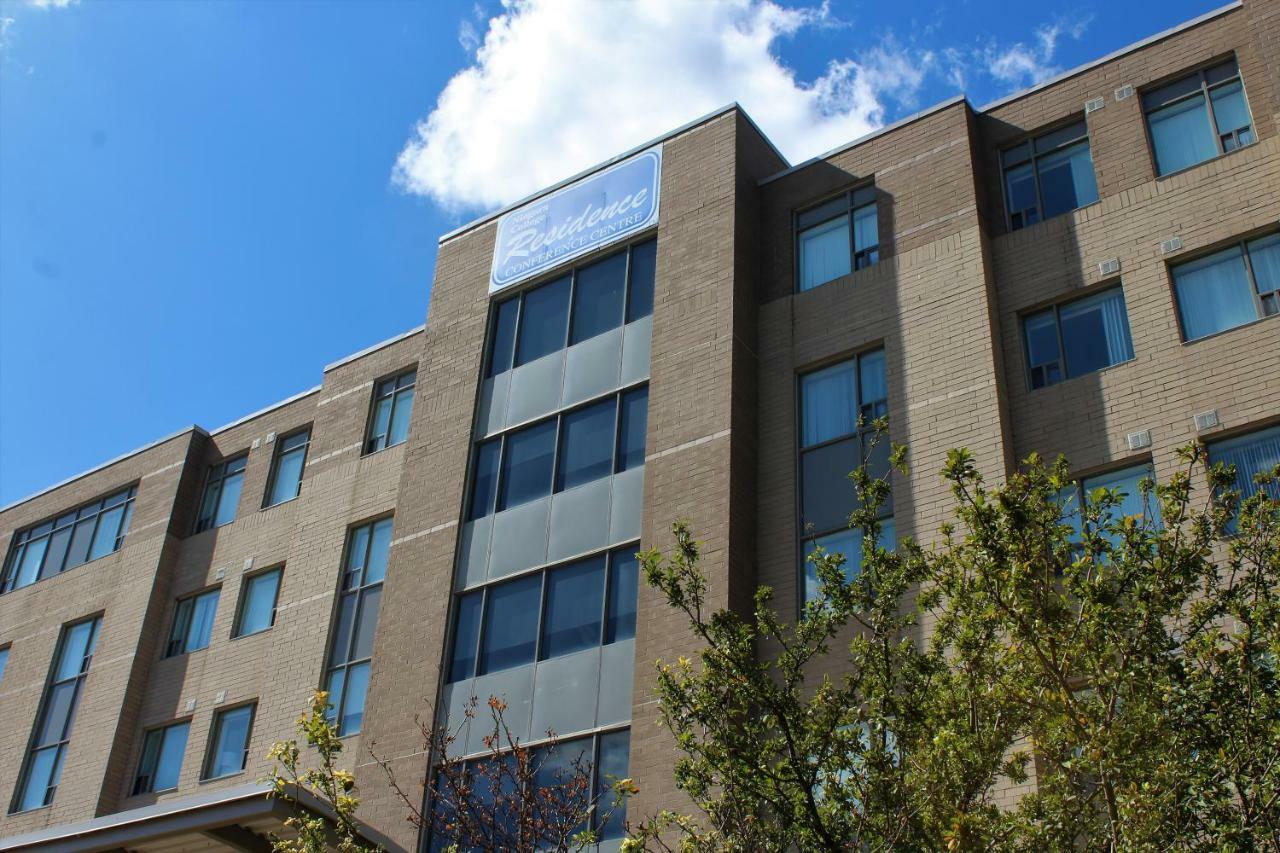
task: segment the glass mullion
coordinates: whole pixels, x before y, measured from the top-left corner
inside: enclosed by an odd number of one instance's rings
[[[1258,318],[1263,318],[1268,316],[1255,274],[1247,241],[1241,242],[1241,246],[1250,292],[1255,305],[1255,311]]]
[[[1205,70],[1201,70],[1199,74],[1201,86],[1200,93],[1205,102],[1210,127],[1218,155],[1222,155],[1226,153],[1218,123],[1211,93],[1212,88],[1208,84]]]

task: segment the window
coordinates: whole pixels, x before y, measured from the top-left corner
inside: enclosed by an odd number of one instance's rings
[[[221,588],[215,588],[207,591],[180,599],[177,604],[174,621],[166,649],[166,657],[175,656],[206,648],[210,641],[212,629]]]
[[[299,493],[310,437],[310,427],[277,440],[272,466],[268,482],[267,495],[264,507],[270,507],[296,498]]]
[[[6,646],[0,649],[0,683],[2,683],[10,651],[10,646]]]
[[[283,569],[278,567],[244,577],[242,585],[241,599],[232,634],[233,637],[240,637],[267,630],[274,625],[279,588]]]
[[[11,812],[20,812],[49,805],[54,799],[79,703],[98,637],[101,619],[95,617],[63,627],[48,679],[30,746],[24,764]]]
[[[372,415],[364,450],[366,454],[403,443],[407,436],[415,393],[416,367],[395,376],[376,383]]]
[[[1280,313],[1280,234],[1274,234],[1244,242],[1202,258],[1174,266],[1172,270],[1184,340],[1192,341],[1251,322],[1260,318]]]
[[[1159,503],[1153,497],[1149,502],[1142,493],[1139,484],[1144,480],[1154,481],[1154,469],[1150,463],[1144,463],[1078,480],[1059,494],[1059,502],[1063,509],[1063,521],[1074,529],[1073,539],[1078,542],[1082,535],[1082,520],[1079,508],[1090,504],[1097,489],[1114,490],[1121,502],[1099,521],[1103,524],[1116,524],[1124,517],[1135,516],[1150,518],[1154,524],[1160,525]]]
[[[796,216],[799,290],[804,291],[875,264],[879,259],[877,210],[874,186],[867,186],[800,213]]]
[[[650,239],[606,258],[577,268],[563,276],[496,305],[486,357],[485,377],[491,377],[652,314],[656,265],[656,240]]]
[[[247,462],[247,453],[211,467],[208,475],[196,528],[197,533],[232,522],[235,518]]]
[[[203,778],[207,780],[232,775],[243,771],[247,763],[256,704],[252,703],[214,712],[209,752],[206,759]]]
[[[1097,201],[1098,196],[1086,124],[1083,120],[1041,135],[1003,152],[1001,156],[1010,229],[1017,230]]]
[[[633,638],[635,634],[638,564],[633,545],[458,595],[447,679],[452,682]]]
[[[473,520],[563,491],[643,464],[648,392],[647,387],[638,387],[478,444],[473,459],[471,494],[468,503],[468,520]]]
[[[1235,438],[1214,442],[1208,445],[1210,464],[1221,463],[1228,466],[1234,465],[1236,469],[1235,488],[1240,491],[1242,501],[1256,494],[1261,488],[1253,482],[1255,475],[1269,472],[1280,463],[1280,426],[1275,426]],[[1274,483],[1267,487],[1267,492],[1272,498],[1280,500],[1280,484]]]
[[[889,445],[883,438],[873,447],[872,421],[888,414],[884,350],[871,351],[800,377],[801,437],[801,530],[806,580],[806,596],[816,592],[816,576],[807,559],[815,543],[831,545],[829,534],[849,534],[849,515],[856,507],[856,492],[847,475],[865,461],[874,476],[887,475]],[[892,512],[891,502],[880,508],[886,519]],[[846,553],[849,571],[857,570],[850,554]]]
[[[132,790],[133,795],[169,790],[177,787],[190,727],[189,720],[146,731],[141,757]]]
[[[349,534],[341,584],[341,591],[331,648],[327,684],[332,718],[343,736],[359,732],[362,726],[374,639],[393,528],[393,519],[386,518],[353,529]]]
[[[820,584],[816,569],[810,558],[819,546],[827,555],[842,554],[845,559],[842,568],[847,582],[851,582],[860,574],[863,557],[863,533],[861,529],[848,528],[807,540],[804,544],[804,602],[815,600],[820,597]],[[896,543],[895,519],[890,517],[880,521],[879,547],[885,550],[894,550]]]
[[[1255,141],[1255,136],[1236,61],[1232,59],[1213,67],[1205,69],[1143,95],[1143,103],[1156,162],[1157,175],[1164,175],[1187,168]]]
[[[1049,308],[1027,316],[1023,320],[1031,387],[1038,389],[1133,359],[1134,355],[1122,289],[1117,286],[1092,296]]]
[[[14,537],[0,585],[0,594],[18,589],[114,552],[122,546],[132,516],[137,487],[131,486],[39,525],[18,532]]]

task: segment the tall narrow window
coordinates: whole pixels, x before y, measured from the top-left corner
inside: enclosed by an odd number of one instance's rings
[[[1041,388],[1133,359],[1134,355],[1123,294],[1121,287],[1114,287],[1093,296],[1049,308],[1026,317],[1024,323],[1031,388]]]
[[[20,812],[49,805],[54,799],[79,703],[98,637],[101,619],[96,617],[63,627],[48,680],[11,812]]]
[[[341,584],[341,592],[331,647],[327,685],[333,717],[342,736],[359,732],[362,726],[374,638],[392,534],[392,519],[387,518],[353,529],[349,534]]]
[[[169,790],[177,787],[190,727],[188,720],[146,732],[141,757],[132,790],[132,795]]]
[[[112,553],[121,547],[130,524],[137,487],[131,486],[39,525],[19,531],[15,536],[0,581],[0,594],[20,588]]]
[[[1143,104],[1155,158],[1157,174],[1164,175],[1187,168],[1256,140],[1236,61],[1232,60],[1200,71],[1143,95]]]
[[[213,466],[208,475],[196,527],[196,533],[230,523],[235,519],[247,461],[247,453]]]
[[[277,567],[250,576],[246,576],[242,584],[241,600],[237,614],[232,636],[237,637],[244,636],[264,631],[274,625],[277,601],[283,568]]]
[[[267,491],[267,498],[264,505],[269,507],[298,497],[310,439],[310,427],[277,440]]]
[[[256,707],[256,703],[217,711],[213,719],[210,746],[203,773],[203,779],[214,779],[239,773],[246,768]]]
[[[647,414],[648,390],[647,386],[627,392],[622,398],[618,434],[618,448],[616,462],[616,471],[620,472],[644,465],[645,444],[647,428]]]
[[[860,541],[853,547],[860,534],[849,529],[849,516],[857,505],[856,492],[847,475],[865,462],[872,476],[888,476],[887,437],[882,437],[874,447],[872,421],[888,414],[884,350],[875,350],[800,377],[801,435],[801,502],[800,511],[805,597],[807,601],[817,596],[817,575],[808,558],[817,544],[829,551],[844,553],[846,573],[851,577],[860,569]],[[892,537],[891,501],[880,508],[883,529]]]
[[[878,231],[878,216],[874,186],[868,186],[845,194],[836,199],[800,213],[796,217],[799,291],[807,290],[876,263],[879,258]]]
[[[416,368],[376,383],[373,408],[365,445],[365,453],[371,453],[406,441],[415,393]]]
[[[1098,196],[1087,128],[1084,120],[1039,136],[1001,153],[1010,230],[1016,230],[1097,201]]]
[[[610,556],[610,566],[607,617],[605,628],[604,645],[635,638],[638,583],[638,563],[635,548],[616,549]]]
[[[486,378],[495,376],[512,369],[521,298],[516,297],[499,304],[496,309],[495,317],[490,339],[486,370]]]
[[[175,656],[206,648],[210,641],[213,623],[220,594],[220,587],[180,599],[175,610],[175,617],[166,649],[166,656]]]
[[[6,646],[1,648],[0,649],[0,683],[2,683],[10,652],[10,646]]]
[[[1184,340],[1191,341],[1245,324],[1260,318],[1280,313],[1280,234],[1273,234],[1236,245],[1205,257],[1175,266],[1172,270]]]

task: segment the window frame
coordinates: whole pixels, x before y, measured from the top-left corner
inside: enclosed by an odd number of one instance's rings
[[[132,521],[139,484],[133,484],[113,490],[94,500],[86,502],[14,532],[0,575],[0,595],[15,591],[111,555],[122,549]],[[93,557],[93,544],[98,535],[102,517],[118,507],[123,507],[112,549],[109,553]],[[21,560],[30,544],[41,539],[46,540],[35,578],[29,583],[17,586]],[[76,527],[91,516],[93,521],[84,561],[69,566],[72,543]],[[68,531],[66,547],[62,551],[60,568],[55,572],[47,573],[48,547],[53,538],[64,530]],[[107,504],[123,494],[125,498],[115,503]],[[85,512],[93,507],[97,508],[91,513]]]
[[[621,554],[629,551],[633,554],[639,550],[639,540],[633,541],[501,578],[483,585],[455,591],[452,595],[445,653],[444,684],[454,684],[517,667],[507,667],[481,672],[481,655],[486,637],[485,629],[491,591],[495,588],[540,574],[533,657],[529,662],[518,666],[536,665],[555,658],[635,639],[633,635],[608,641],[610,604],[615,588],[616,564]],[[596,645],[571,652],[544,657],[544,634],[546,626],[549,576],[554,571],[601,558],[605,561],[600,618],[599,641]],[[475,644],[472,650],[470,673],[456,678],[452,672],[462,598],[479,593],[480,599]],[[637,592],[639,585],[639,574],[637,570]]]
[[[1018,313],[1018,323],[1022,340],[1022,351],[1024,363],[1024,375],[1028,392],[1040,391],[1060,385],[1071,380],[1098,373],[1135,361],[1137,357],[1137,350],[1133,343],[1132,329],[1128,315],[1128,305],[1122,279],[1116,278],[1087,287],[1084,292],[1073,294],[1062,300],[1024,310]],[[1125,310],[1125,318],[1132,357],[1094,370],[1072,375],[1069,370],[1065,340],[1062,333],[1061,309],[1105,294],[1113,290],[1118,291]],[[1062,377],[1058,381],[1037,386],[1033,383],[1035,367],[1032,363],[1030,339],[1027,333],[1027,324],[1030,319],[1049,311],[1053,312],[1054,331],[1058,349],[1058,365]]]
[[[189,743],[190,729],[192,718],[188,717],[144,729],[141,745],[129,796],[139,796],[177,790],[180,785],[176,783],[172,786],[164,788],[155,788],[155,777],[163,752],[165,735],[169,730],[181,726],[187,726],[187,739],[183,747],[179,769],[185,761],[186,748]],[[155,765],[144,775],[144,766],[147,756],[147,742],[153,736],[160,738],[155,755]],[[144,779],[148,782],[146,787],[141,787]]]
[[[272,629],[276,622],[280,594],[283,582],[283,572],[286,564],[281,563],[256,571],[245,573],[241,579],[236,612],[233,621],[231,639],[238,639],[244,637],[256,636]],[[243,631],[243,620],[253,582],[273,573],[278,575],[275,591],[272,601],[270,622],[266,627],[247,633]]]
[[[1227,56],[1222,56],[1193,68],[1145,86],[1138,92],[1149,153],[1157,180],[1197,167],[1259,142],[1257,122],[1253,114],[1237,55],[1233,52]],[[1195,97],[1202,97],[1217,153],[1213,156],[1187,166],[1161,173],[1154,136],[1152,132],[1150,118],[1152,114]],[[1238,143],[1238,129],[1231,131],[1237,138],[1236,148],[1226,149],[1219,131],[1211,91],[1230,84],[1234,81],[1239,81],[1242,97],[1250,119],[1249,127],[1255,137],[1252,142],[1242,144]],[[1162,89],[1193,78],[1200,84],[1195,90],[1164,101],[1153,107],[1148,105],[1147,98]],[[1207,73],[1228,63],[1235,64],[1235,75],[1210,84],[1207,79]]]
[[[243,498],[243,481],[247,477],[248,449],[226,457],[208,467],[197,510],[196,519],[193,534],[197,534],[233,523],[239,516],[239,505]],[[220,505],[225,482],[228,478],[227,469],[231,464],[238,462],[243,459],[245,464],[243,468],[231,473],[231,475],[240,474],[242,478],[241,493],[237,503],[235,515],[228,521],[220,525],[216,523],[218,506]],[[210,488],[216,489],[216,497],[213,501],[212,515],[206,520],[202,515]]]
[[[573,339],[579,271],[625,254],[623,274],[624,284],[621,302],[621,322],[602,333],[625,327],[631,323],[652,315],[652,309],[646,314],[632,318],[630,312],[633,287],[633,257],[636,249],[652,241],[656,251],[657,233],[650,231],[620,247],[611,246],[606,250],[583,259],[577,259],[569,268],[560,267],[510,296],[503,291],[502,298],[492,300],[489,309],[481,374],[483,382],[501,375],[531,362],[519,363],[519,350],[524,328],[525,301],[530,293],[569,277],[568,305],[562,346],[538,358],[571,348]],[[514,328],[511,342],[509,364],[499,370],[495,370],[494,361],[498,315],[503,306],[516,302]],[[655,255],[655,290],[656,286],[656,259]]]
[[[879,196],[875,181],[864,182],[812,204],[794,210],[792,214],[793,272],[793,294],[808,292],[845,276],[841,276],[806,288],[802,287],[801,234],[810,230],[843,218],[848,222],[849,276],[879,264],[882,245],[880,237]],[[877,227],[877,240],[875,245],[859,250],[856,245],[855,213],[867,207],[872,207],[875,212]],[[800,227],[800,221],[803,216],[843,198],[845,202],[843,211],[816,222]],[[858,260],[860,255],[869,257],[873,252],[875,257],[860,266]]]
[[[9,810],[10,815],[37,811],[50,806],[55,799],[67,750],[84,690],[101,635],[103,614],[99,613],[62,624],[39,703]],[[42,805],[22,809],[22,802],[34,768],[36,754],[50,749],[55,751],[52,775],[57,777],[51,786],[47,785]],[[55,688],[66,684],[72,684],[67,716],[57,741],[50,743],[39,743],[40,730],[47,724],[46,716],[50,711],[50,704]],[[72,675],[61,679],[57,677],[71,632],[83,624],[93,624],[78,670]]]
[[[247,769],[256,720],[257,698],[215,709],[211,719],[209,733],[201,768],[200,781],[205,782],[228,778],[244,773]],[[220,726],[227,715],[245,708],[250,709],[243,751],[241,767],[237,770],[211,776],[217,743],[220,735]]]
[[[397,410],[402,404],[411,406],[416,398],[416,376],[419,365],[415,364],[379,378],[372,383],[372,392],[361,456],[368,456],[407,442],[409,429],[406,429],[405,439],[394,444],[390,443],[391,430]],[[375,434],[378,406],[385,399],[391,400],[385,433]],[[406,404],[402,403],[405,392],[414,392],[414,399]],[[390,382],[392,386],[389,393],[380,393],[380,389]],[[406,377],[413,377],[407,384],[400,384]]]
[[[307,424],[275,438],[272,457],[261,509],[265,510],[291,502],[301,496],[302,483],[304,478],[306,465],[312,439],[312,424]],[[306,433],[306,440],[300,444],[302,459],[298,477],[297,492],[293,496],[272,503],[271,499],[279,474],[281,460],[287,454],[296,452],[298,447],[292,447],[287,451],[283,451],[284,443]]]
[[[1166,263],[1170,289],[1174,304],[1180,340],[1183,345],[1197,343],[1253,324],[1280,315],[1280,287],[1264,294],[1259,292],[1257,278],[1248,244],[1274,237],[1280,237],[1280,231],[1270,229],[1247,236],[1239,237]],[[1246,275],[1246,283],[1255,308],[1255,317],[1247,322],[1225,328],[1194,338],[1188,338],[1182,310],[1182,303],[1176,271],[1180,268],[1232,249],[1239,249]],[[1277,309],[1273,312],[1267,312],[1268,296]]]
[[[1040,130],[1026,135],[1017,143],[1004,147],[998,152],[998,164],[1005,211],[1005,225],[1009,233],[1025,229],[1096,203],[1100,198],[1048,217],[1044,216],[1044,201],[1039,164],[1041,159],[1083,142],[1088,144],[1091,167],[1094,171],[1096,190],[1096,168],[1093,164],[1092,139],[1086,116],[1079,114]],[[1013,213],[1008,180],[1009,170],[1030,164],[1035,188],[1037,221],[1015,227],[1012,219]],[[1077,124],[1083,128],[1083,135],[1059,143],[1052,148],[1042,152],[1037,150],[1036,143],[1042,139],[1067,129]],[[1011,165],[1006,164],[1005,157],[1021,146],[1027,146],[1028,154],[1026,158]]]
[[[179,597],[175,600],[174,611],[162,658],[166,659],[178,657],[206,649],[212,644],[214,623],[216,623],[218,607],[221,603],[221,584],[216,584]],[[202,646],[190,649],[187,644],[193,617],[198,600],[212,593],[216,596],[208,641]],[[183,606],[187,603],[191,604],[184,614]],[[180,647],[175,651],[175,643],[180,643]],[[176,637],[180,625],[181,635]]]

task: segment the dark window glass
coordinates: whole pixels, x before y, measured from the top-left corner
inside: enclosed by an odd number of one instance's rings
[[[575,344],[620,326],[623,322],[623,304],[626,280],[627,252],[622,252],[578,270],[574,290],[574,299],[571,344]]]
[[[614,783],[629,777],[629,729],[599,735],[599,756],[595,770],[595,788],[597,801],[596,822],[600,838],[606,840],[625,837],[626,809],[625,799],[615,802],[612,790]]]
[[[255,705],[247,705],[216,712],[213,723],[213,736],[206,766],[204,778],[211,779],[234,774],[244,770],[247,762]]]
[[[218,601],[221,589],[214,589],[178,600],[174,621],[166,650],[166,656],[174,656],[206,648],[209,644]]]
[[[190,726],[189,722],[183,722],[148,731],[145,736],[141,758],[132,791],[134,795],[177,788]]]
[[[653,308],[656,271],[656,240],[651,240],[634,246],[631,251],[630,270],[630,282],[628,294],[627,323],[652,314]]]
[[[1039,136],[1030,143],[1024,143],[1003,153],[1006,197],[1011,229],[1015,230],[1095,202],[1098,196],[1086,124],[1082,121]]]
[[[609,595],[604,643],[608,644],[619,641],[633,638],[635,634],[638,584],[638,562],[633,548],[625,548],[613,552],[610,559]]]
[[[357,733],[361,729],[375,633],[393,528],[393,519],[386,518],[353,529],[349,535],[342,573],[340,598],[331,641],[327,687],[331,720],[336,722],[340,735]]]
[[[79,700],[96,645],[101,619],[96,617],[63,628],[45,691],[30,747],[25,759],[12,810],[18,812],[49,805],[54,799]]]
[[[196,528],[198,532],[229,523],[235,519],[248,455],[243,455],[212,467],[208,475]]]
[[[1055,384],[1065,378],[1080,376],[1132,359],[1134,355],[1122,289],[1115,287],[1092,296],[1039,312],[1024,319],[1024,326],[1032,389]]]
[[[617,471],[623,471],[643,465],[645,460],[645,446],[647,423],[648,386],[625,393],[622,398],[618,440]]]
[[[507,436],[503,462],[498,509],[505,509],[546,496],[551,491],[556,439],[556,421],[552,420],[525,429]]]
[[[2,683],[5,669],[9,655],[9,647],[0,648],[0,683]]]
[[[1231,60],[1213,68],[1203,70],[1143,95],[1143,102],[1158,174],[1164,175],[1187,168],[1255,141],[1251,117],[1235,61]]]
[[[0,593],[20,588],[112,553],[120,548],[128,530],[137,487],[129,487],[50,521],[16,532],[0,578]]]
[[[310,438],[310,429],[277,440],[265,506],[272,506],[292,499],[298,496]]]
[[[491,377],[511,369],[514,352],[520,299],[515,297],[497,306],[490,347],[486,376]]]
[[[563,348],[566,342],[566,338],[571,278],[566,277],[528,292],[524,295],[516,362],[517,366],[522,365]]]
[[[371,453],[406,441],[415,392],[416,369],[411,369],[396,376],[381,381],[375,385],[374,401],[364,448],[364,453]]]
[[[472,480],[472,492],[468,515],[469,520],[481,518],[493,512],[498,482],[499,462],[501,450],[501,439],[493,439],[479,445],[476,452]]]
[[[542,577],[540,573],[489,588],[481,647],[478,675],[531,663],[534,659],[538,630],[539,603]]]
[[[561,431],[556,490],[560,491],[607,476],[612,472],[617,400],[612,398],[603,402],[565,415]]]
[[[539,656],[544,659],[598,646],[601,642],[601,619],[603,611],[606,564],[605,555],[552,570],[548,574],[542,630],[542,638]]]
[[[861,464],[858,438],[848,438],[805,452],[802,457],[802,478],[803,482],[802,517],[806,532],[819,532],[847,526],[849,515],[856,506],[856,493],[848,475]]]
[[[237,637],[261,632],[273,626],[274,622],[282,569],[276,568],[246,578],[243,587],[241,603],[233,636]]]
[[[448,680],[452,682],[472,677],[475,671],[476,656],[481,620],[483,597],[482,591],[476,591],[459,597],[454,631],[452,653],[450,661]]]

